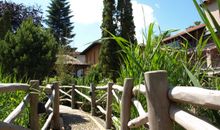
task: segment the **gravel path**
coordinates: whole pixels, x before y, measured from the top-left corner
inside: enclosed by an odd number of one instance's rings
[[[105,128],[101,125],[99,124],[97,123],[101,121],[101,124],[103,124],[103,122],[99,119],[97,122],[97,118],[94,118],[92,117],[87,113],[77,109],[72,109],[69,107],[60,105],[60,112],[61,116],[63,119],[65,130],[102,130]]]

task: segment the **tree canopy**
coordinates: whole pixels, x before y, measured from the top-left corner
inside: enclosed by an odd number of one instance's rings
[[[17,30],[16,33],[8,32],[3,40],[0,41],[0,63],[2,66],[3,71],[4,69],[4,73],[9,74],[15,75],[18,79],[22,79],[23,77],[27,77],[31,79],[42,79],[49,74],[53,68],[54,62],[55,64],[56,58],[57,44],[55,39],[51,33],[47,30],[39,26],[35,25],[32,19],[27,19],[29,20],[24,21],[21,25]]]
[[[129,41],[131,42],[129,43],[135,43],[137,42],[135,36],[135,27],[133,19],[133,12],[131,0],[118,0],[117,9],[117,14],[116,14],[118,22],[119,27],[118,28],[118,32],[119,36],[120,36],[125,39]]]
[[[110,39],[111,35],[111,34],[116,35],[116,30],[117,24],[116,26],[115,11],[116,13],[115,5],[115,1],[113,0],[104,0],[103,3],[104,7],[103,12],[102,29],[103,27],[102,34],[102,43],[99,60],[100,60],[100,65],[103,75],[110,78],[115,82],[118,74],[119,64],[119,58],[117,54],[118,49],[119,51],[119,47],[118,45],[114,39]],[[108,30],[109,32],[105,31]]]
[[[72,33],[73,28],[74,28],[73,24],[74,23],[69,20],[74,16],[69,14],[71,13],[70,7],[70,3],[65,0],[52,0],[50,4],[48,12],[49,14],[46,21],[48,26],[49,26],[53,33],[58,43],[64,46],[68,45],[72,40],[72,38],[76,35]]]
[[[1,1],[0,2],[0,17],[4,17],[4,16],[6,13],[8,18],[9,16],[11,27],[12,31],[16,31],[19,26],[20,26],[22,22],[28,18],[32,18],[35,25],[41,25],[42,19],[43,19],[42,14],[43,13],[40,8],[41,7],[33,6],[25,6],[22,4],[17,4],[13,2]],[[1,24],[0,27],[4,25],[5,24]]]

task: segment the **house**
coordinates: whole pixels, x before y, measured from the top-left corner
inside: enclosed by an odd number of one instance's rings
[[[63,64],[64,65],[66,70],[70,73],[69,74],[79,77],[83,76],[84,74],[84,69],[85,69],[90,66],[90,65],[84,62],[83,62],[76,58],[70,55],[57,55],[56,67],[57,66],[58,68],[61,64],[61,68]]]
[[[168,37],[164,39],[163,38],[163,43],[165,43],[167,45],[174,47],[178,47],[182,46],[179,44],[184,43],[185,39],[186,40],[188,41],[191,47],[192,50],[193,48],[195,52],[196,50],[196,44],[197,40],[195,39],[199,39],[204,33],[204,37],[210,36],[210,32],[207,30],[206,29],[206,25],[204,24],[199,24],[201,25],[191,27],[186,29],[186,30],[177,34],[173,36]],[[209,40],[206,46],[203,51],[203,54],[206,59],[206,63],[205,68],[209,70],[208,73],[208,75],[212,76],[214,74],[220,74],[220,54],[217,48],[212,39],[210,40]],[[208,8],[219,24],[220,24],[220,20],[218,8],[217,4],[217,0],[206,0],[202,3],[205,4]]]
[[[98,63],[99,61],[99,54],[101,46],[101,41],[99,40],[95,40],[97,41],[92,42],[85,50],[80,53],[80,55],[85,56],[85,63],[89,64],[90,65],[94,65]]]
[[[185,42],[187,40],[191,46],[191,47],[195,47],[197,42],[196,38],[197,39],[199,39],[204,32],[205,32],[206,28],[205,29],[205,24],[200,24],[200,25],[187,28],[186,30],[179,33],[173,36],[168,37],[164,39],[163,38],[163,43],[164,43],[172,47],[178,47],[182,46],[180,44]]]
[[[206,0],[202,3],[205,5],[206,5],[206,6],[211,13],[214,17],[220,26],[220,19],[219,21],[220,17],[218,6],[217,0]]]

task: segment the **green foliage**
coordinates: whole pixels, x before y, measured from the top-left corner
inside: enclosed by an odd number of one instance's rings
[[[101,72],[100,66],[98,65],[94,65],[96,66],[92,66],[88,71],[87,75],[86,75],[84,84],[89,85],[91,83],[97,84],[102,80],[102,76],[100,72]]]
[[[172,32],[172,30],[162,33],[158,36],[154,35],[153,30],[154,32],[154,24],[150,24],[147,34],[144,35],[146,43],[143,45],[138,45],[132,44],[128,41],[120,37],[113,36],[122,49],[121,54],[124,63],[121,68],[120,74],[120,78],[118,79],[118,83],[122,85],[125,78],[129,77],[134,79],[134,84],[136,85],[142,83],[143,85],[144,77],[143,73],[147,71],[158,70],[166,70],[168,73],[169,86],[186,85],[194,85],[195,83],[199,86],[204,85],[205,80],[206,80],[204,76],[206,72],[202,72],[201,69],[204,66],[205,60],[201,52],[202,52],[208,40],[202,38],[203,36],[199,39],[197,39],[197,44],[196,51],[191,51],[190,55],[188,52],[189,48],[189,44],[187,41],[182,44],[181,48],[173,48],[162,44],[162,40],[168,35]],[[146,98],[142,95],[138,95],[136,98],[141,102],[144,108],[146,108]],[[131,114],[132,118],[139,116],[137,112],[132,106],[132,112]],[[115,107],[115,101],[113,106],[114,114],[119,112],[119,108]]]
[[[55,67],[56,75],[56,80],[61,82],[61,84],[66,85],[71,85],[75,83],[75,80],[73,75],[73,71],[74,67],[70,65],[66,64],[69,59],[68,59],[69,57],[68,52],[70,52],[66,47],[60,46],[59,45],[57,59]]]
[[[24,91],[15,91],[17,92],[13,92],[1,93],[0,96],[0,120],[3,121],[17,106],[22,100],[23,98],[26,94]],[[10,75],[6,75],[2,73],[3,71],[2,67],[0,67],[0,83],[4,83],[21,82],[25,82],[25,80],[20,80],[18,81],[15,76]],[[28,109],[25,109],[21,116],[15,121],[15,124],[18,124],[25,127],[27,126],[27,123],[29,119],[28,116]]]
[[[74,16],[70,15],[71,11],[70,10],[70,6],[69,2],[66,1],[68,0],[51,0],[51,3],[49,7],[48,6],[49,10],[48,11],[49,15],[47,16],[48,18],[46,21],[48,25],[52,31],[58,43],[64,46],[68,45],[72,40],[71,39],[76,35],[71,33],[74,27],[72,24],[74,24],[69,20]]]
[[[133,19],[133,15],[132,12],[133,12],[131,0],[118,0],[117,11],[117,20],[119,23],[118,30],[119,36],[131,42],[128,43],[131,43],[136,44],[135,31],[135,27]]]
[[[11,26],[10,22],[11,24],[10,13],[9,11],[6,11],[4,12],[2,17],[0,17],[0,40],[3,39],[8,31],[11,30]]]
[[[0,1],[0,17],[6,17],[3,15],[6,15],[7,19],[9,19],[11,20],[7,22],[9,23],[4,24],[0,24],[1,28],[9,24],[11,26],[10,31],[14,32],[19,28],[23,21],[29,19],[27,18],[32,18],[35,25],[41,25],[42,19],[43,19],[42,14],[43,13],[40,8],[39,6],[25,6],[24,4],[20,3],[19,4],[9,1],[9,2],[5,0],[6,1]]]
[[[99,57],[100,65],[102,72],[102,73],[105,78],[109,78],[113,80],[115,83],[117,76],[118,78],[119,62],[120,64],[118,52],[119,48],[118,44],[116,43],[114,39],[110,39],[109,37],[112,36],[105,30],[107,30],[112,34],[116,35],[116,20],[114,16],[115,14],[115,4],[114,0],[104,0],[103,3],[104,7],[103,12],[102,29],[103,27],[102,34],[102,42],[101,49]]]
[[[4,73],[15,75],[18,79],[22,79],[23,77],[27,77],[30,79],[42,79],[50,73],[56,60],[57,43],[49,31],[44,29],[39,26],[35,26],[32,20],[28,18],[28,20],[23,22],[21,26],[17,31],[16,33],[8,32],[4,40],[0,41],[0,62],[4,71]]]
[[[213,40],[217,47],[220,53],[220,40],[219,38],[220,26],[217,22],[213,15],[211,13],[206,6],[207,5],[202,4],[201,7],[196,0],[193,0],[195,6],[201,18],[206,25],[206,26],[210,32]],[[220,1],[218,0],[217,1],[217,2],[219,10],[220,10]],[[214,25],[215,29],[213,28],[212,24]],[[216,34],[215,30],[216,28],[217,32]]]

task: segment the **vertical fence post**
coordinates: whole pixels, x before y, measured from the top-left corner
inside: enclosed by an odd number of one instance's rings
[[[58,82],[57,82],[53,84],[53,87],[55,91],[55,95],[53,103],[53,124],[52,122],[53,126],[53,129],[58,130],[60,129],[60,125],[59,120],[60,117],[59,112],[59,101],[60,103],[59,98],[59,86]]]
[[[113,97],[112,93],[112,89],[113,83],[108,83],[107,93],[107,97],[106,110],[106,129],[111,129],[112,125],[112,117],[111,119],[112,115],[112,95]]]
[[[147,72],[143,75],[145,75],[145,79],[147,94],[147,99],[149,119],[149,129],[154,130],[172,130],[172,122],[170,118],[169,113],[170,102],[167,95],[168,95],[168,85],[167,72],[164,70],[160,70],[158,71],[153,71]]]
[[[91,115],[94,116],[95,114],[96,103],[95,94],[95,87],[93,83],[90,84],[91,94]]]
[[[131,103],[132,94],[133,84],[133,79],[130,78],[126,78],[124,82],[123,91],[121,99],[121,110],[120,114],[121,126],[121,130],[129,130],[128,123],[130,119]]]
[[[39,87],[39,81],[37,80],[31,80],[30,83],[31,88],[30,97],[30,118],[29,116],[30,124],[30,129],[33,130],[40,130],[39,118],[38,111],[39,93],[38,95],[39,91],[38,93]]]
[[[71,108],[74,109],[75,107],[75,85],[76,84],[72,85],[72,89],[71,94],[72,98],[71,102],[72,100],[71,104]]]

